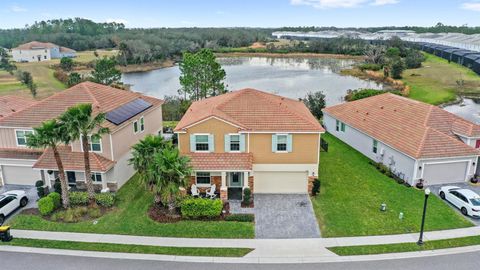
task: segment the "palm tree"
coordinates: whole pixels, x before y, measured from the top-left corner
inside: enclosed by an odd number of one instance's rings
[[[101,124],[105,121],[106,117],[105,113],[99,113],[94,116],[91,104],[79,104],[69,109],[59,117],[60,121],[65,125],[67,132],[72,139],[73,140],[81,140],[84,155],[85,171],[85,179],[90,205],[95,204],[95,195],[92,178],[90,163],[90,148],[89,137],[91,142],[100,139],[102,135],[109,133],[109,129],[101,126]]]
[[[138,173],[141,180],[145,185],[145,186],[151,190],[153,189],[153,183],[149,174],[150,172],[148,169],[150,163],[152,163],[154,154],[161,151],[167,144],[165,140],[160,136],[148,135],[132,147],[132,157],[129,161],[129,164],[133,166]],[[159,203],[159,198],[156,198],[156,203]]]
[[[181,156],[178,149],[174,147],[171,143],[168,143],[164,149],[154,154],[153,159],[148,168],[150,172],[149,174],[152,178],[155,185],[155,194],[160,198],[162,203],[168,206],[170,213],[174,213],[177,198],[181,195],[180,188],[184,187],[188,184],[192,169],[189,164],[189,157]]]
[[[65,131],[65,126],[64,126],[56,120],[54,119],[43,122],[39,127],[34,128],[33,134],[27,134],[27,146],[31,148],[51,148],[53,152],[55,160],[57,164],[61,186],[62,194],[62,203],[64,208],[69,208],[69,203],[68,188],[66,180],[65,173],[62,161],[58,151],[58,146],[61,144],[67,144],[71,141],[68,135]]]

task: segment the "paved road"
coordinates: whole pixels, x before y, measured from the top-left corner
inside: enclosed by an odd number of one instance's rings
[[[260,270],[272,269],[285,270],[289,269],[304,270],[317,269],[328,270],[352,270],[375,269],[403,270],[407,269],[412,270],[418,269],[433,270],[449,270],[453,269],[458,270],[477,269],[480,267],[479,252],[475,252],[444,256],[425,257],[413,259],[375,261],[331,263],[315,264],[303,264],[293,265],[285,264],[275,265],[262,264],[258,265],[240,264],[185,263],[152,261],[96,258],[68,256],[21,253],[11,252],[0,252],[0,269],[19,270],[29,269],[44,270],[54,270],[59,269],[70,270],[85,269],[94,270],[98,269],[107,270],[153,269],[166,270],[200,270],[204,269],[213,270],[222,270],[226,269],[239,270],[243,269]]]

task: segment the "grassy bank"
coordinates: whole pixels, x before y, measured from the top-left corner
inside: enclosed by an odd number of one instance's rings
[[[335,247],[327,248],[337,254],[341,256],[360,255],[366,255],[388,253],[410,252],[415,251],[421,251],[430,250],[451,248],[469,246],[476,245],[480,245],[480,236],[474,236],[470,237],[466,237],[442,240],[428,241],[424,243],[424,245],[420,246],[415,243],[405,243],[395,244],[375,245],[355,246]]]
[[[78,242],[72,241],[42,240],[37,239],[15,238],[10,242],[0,242],[0,245],[17,246],[41,248],[90,251],[109,252],[133,253],[167,255],[184,256],[202,256],[225,257],[242,257],[252,251],[252,249],[244,248],[215,248],[203,247],[199,248],[187,247],[165,247],[142,245],[119,244],[103,243]]]
[[[113,234],[136,235],[171,237],[204,238],[254,238],[254,224],[249,222],[205,221],[192,221],[186,220],[173,223],[159,223],[154,221],[149,217],[147,212],[153,201],[153,195],[145,190],[144,186],[140,181],[136,175],[121,188],[117,194],[118,203],[115,209],[99,219],[97,224],[89,221],[74,223],[53,222],[45,219],[38,215],[26,214],[21,214],[13,218],[10,224],[14,229],[20,229],[75,232]]]
[[[322,152],[319,173],[321,184],[320,194],[312,200],[323,237],[330,237],[380,235],[409,233],[419,231],[424,197],[423,192],[411,187],[407,187],[399,184],[392,179],[382,174],[373,166],[369,164],[369,159],[357,151],[330,134],[321,135],[329,144],[329,152]],[[467,220],[435,196],[431,196],[429,203],[429,212],[427,216],[425,228],[429,231],[473,226]],[[387,203],[387,212],[379,211],[381,203]],[[404,213],[404,218],[400,221],[399,216],[400,212]]]

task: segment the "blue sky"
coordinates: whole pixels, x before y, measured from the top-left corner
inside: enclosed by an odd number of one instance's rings
[[[480,0],[240,0],[159,0],[155,1],[137,0],[133,1],[115,0],[88,0],[74,1],[26,0],[22,1],[0,0],[0,28],[22,27],[35,21],[57,18],[83,17],[98,21],[113,21],[124,22],[127,27],[206,27],[210,26],[217,27],[245,26],[252,27],[307,26],[334,26],[341,27],[354,26],[358,27],[371,26],[401,26],[408,25],[431,26],[439,22],[452,25],[459,25],[480,26]]]

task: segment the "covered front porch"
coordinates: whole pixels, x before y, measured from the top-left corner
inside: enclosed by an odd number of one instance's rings
[[[243,197],[243,192],[246,187],[253,191],[252,161],[252,157],[250,153],[191,153],[189,155],[191,164],[194,170],[191,179],[189,190],[191,190],[191,186],[196,185],[199,190],[203,192],[214,187],[218,197],[224,201],[230,200],[235,201],[240,201]]]

